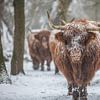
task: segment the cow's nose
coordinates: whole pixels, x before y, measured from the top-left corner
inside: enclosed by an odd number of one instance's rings
[[[78,48],[75,48],[71,49],[71,50],[70,54],[73,55],[80,54],[81,50]]]
[[[76,62],[80,61],[81,56],[81,52],[80,49],[76,48],[75,47],[72,51],[71,49],[70,56],[72,60],[72,62]]]
[[[42,44],[44,48],[48,48],[48,44],[45,42],[43,43]]]

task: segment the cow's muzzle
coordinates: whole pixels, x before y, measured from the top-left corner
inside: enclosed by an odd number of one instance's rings
[[[43,42],[42,45],[46,50],[48,48],[48,44],[45,42]]]
[[[70,52],[70,56],[73,63],[76,63],[80,61],[81,59],[81,54],[82,56],[80,49],[74,49]]]

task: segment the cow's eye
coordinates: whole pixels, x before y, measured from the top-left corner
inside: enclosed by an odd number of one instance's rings
[[[83,35],[79,41],[79,44],[85,45],[85,42],[87,38],[84,36]]]
[[[84,40],[79,40],[79,44],[84,44]]]
[[[66,46],[68,43],[68,41],[66,39],[65,42]]]
[[[65,44],[69,44],[71,42],[71,38],[69,37],[68,36],[65,40]]]

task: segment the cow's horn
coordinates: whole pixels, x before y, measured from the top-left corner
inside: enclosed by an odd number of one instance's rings
[[[94,24],[97,24],[99,28],[100,26],[100,22],[94,21],[87,21]]]
[[[96,27],[94,28],[87,28],[87,31],[100,31],[100,27]]]
[[[31,34],[32,32],[32,31],[29,27],[28,29]]]
[[[65,20],[61,19],[60,21],[65,25],[68,24]],[[69,22],[73,22],[75,20],[74,16]]]
[[[68,23],[62,19],[59,20],[65,25]]]
[[[70,21],[71,22],[73,22],[75,20],[74,16]]]
[[[55,29],[65,29],[65,24],[64,26],[60,26],[54,25],[51,21],[50,16],[48,11],[47,10],[48,21],[49,19],[48,25],[49,23],[50,28]]]

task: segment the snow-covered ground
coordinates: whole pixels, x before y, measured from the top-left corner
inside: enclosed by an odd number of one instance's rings
[[[67,96],[67,83],[63,76],[59,74],[57,75],[54,74],[54,65],[52,62],[51,66],[52,70],[49,72],[45,70],[44,72],[37,70],[39,71],[34,71],[32,68],[32,63],[29,58],[29,53],[27,47],[28,48],[27,42],[25,42],[25,48],[27,49],[26,52],[28,52],[28,54],[25,55],[24,68],[26,75],[22,75],[22,74],[15,76],[11,76],[10,73],[10,62],[7,62],[6,65],[8,72],[9,75],[12,81],[12,84],[0,84],[0,100],[72,100],[71,96]],[[95,76],[93,80],[92,81],[90,86],[88,86],[88,100],[100,100],[100,71],[98,71]],[[12,39],[10,43],[8,42],[7,41],[7,35],[5,34],[3,40],[2,39],[3,44],[4,54],[7,58],[12,56],[11,55],[12,48],[8,48],[8,47],[12,47]],[[3,32],[5,33],[7,32]]]
[[[67,83],[63,76],[61,75],[55,75],[54,72],[54,66],[52,62],[52,70],[49,72],[45,70],[44,72],[40,71],[34,71],[32,68],[32,63],[30,62],[25,61],[24,63],[24,67],[26,75],[22,75],[22,74],[15,76],[11,76],[10,73],[10,65],[7,63],[6,62],[8,72],[12,81],[12,84],[0,84],[0,100],[70,100],[72,99],[71,96],[67,96]],[[34,17],[33,16],[32,14],[31,19],[29,15],[30,14],[26,14],[29,16],[25,19],[29,19],[27,23],[28,24],[30,24],[29,20],[32,20],[31,23],[33,26],[37,28],[37,25],[39,28],[41,24],[42,25],[41,28],[45,26],[46,22],[45,13],[47,9],[51,7],[52,3],[51,2],[49,6],[47,3],[45,8],[44,4],[43,2],[43,7],[41,4],[40,8],[42,8],[43,9],[39,9],[39,5],[35,10],[36,10]],[[93,80],[92,81],[90,86],[88,86],[88,100],[100,100],[100,71],[98,71],[95,76]],[[8,30],[5,25],[4,23],[3,26],[3,30],[5,34],[2,35],[4,35],[2,39],[4,52],[4,56],[6,57],[10,57],[13,46],[12,45],[12,36],[8,36]],[[55,1],[53,2],[55,2],[52,7],[53,9],[51,15],[53,15],[54,18],[56,15],[57,2]],[[33,10],[32,7],[29,6],[33,4],[30,1],[29,4],[26,2],[26,13],[28,13],[29,13],[29,9],[32,9],[33,12]],[[45,0],[39,0],[37,1],[49,2],[53,1],[54,0],[49,1]],[[76,2],[76,4],[80,4],[81,3],[77,3],[78,0],[72,0]],[[73,13],[76,16],[76,11],[78,10],[74,9],[75,10],[75,14]],[[41,14],[42,16],[40,17],[40,13],[39,12],[43,13]],[[83,9],[79,9],[79,7],[77,6],[80,11],[81,10]],[[26,48],[28,48],[26,44],[25,47]],[[12,10],[10,11],[13,11],[13,8],[11,8]],[[84,12],[80,12],[83,13],[85,16]],[[35,4],[36,2],[37,0],[35,0]],[[80,16],[78,13],[77,15]],[[39,23],[36,23],[35,22],[35,21],[37,22]],[[72,6],[72,7],[76,8],[73,6]],[[33,25],[34,23],[35,23],[35,25]],[[10,54],[7,53],[10,52]],[[37,16],[38,14],[38,18]],[[40,19],[39,21],[39,17]],[[43,21],[44,19],[44,23]],[[26,26],[28,26],[27,24]],[[42,12],[43,11],[45,12]],[[83,15],[82,16],[83,18]],[[34,19],[36,20],[33,20]]]
[[[67,96],[67,83],[63,76],[59,74],[57,75],[54,74],[54,67],[53,63],[51,64],[52,68],[53,69],[49,72],[45,70],[44,72],[37,70],[39,71],[34,71],[32,68],[32,63],[30,62],[25,61],[24,66],[25,71],[26,75],[22,75],[22,74],[15,76],[10,76],[12,80],[12,84],[1,84],[0,87],[0,100],[72,100],[71,96]],[[89,92],[88,100],[100,100],[100,71],[98,71],[95,76],[89,87],[88,85],[88,94]],[[9,67],[8,70],[9,72]],[[7,65],[9,65],[8,63]]]

